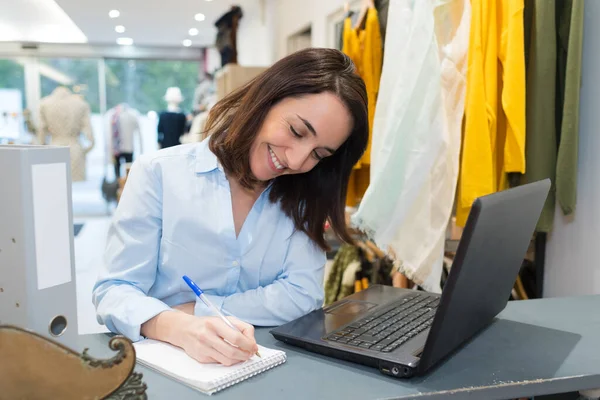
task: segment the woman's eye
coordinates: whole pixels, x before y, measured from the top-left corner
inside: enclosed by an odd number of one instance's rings
[[[324,157],[320,156],[316,151],[313,151],[313,156],[317,161],[321,161]]]
[[[298,137],[302,137],[294,128],[291,124],[290,127],[289,125],[290,130],[294,136]]]

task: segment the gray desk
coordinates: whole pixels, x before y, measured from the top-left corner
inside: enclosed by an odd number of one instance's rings
[[[220,399],[374,399],[407,398],[440,399],[444,398],[503,399],[567,392],[600,387],[600,296],[579,297],[511,302],[491,326],[443,364],[426,376],[404,381],[381,375],[377,370],[311,353],[273,340],[267,329],[257,329],[257,341],[264,346],[285,350],[288,357],[286,364],[213,395]],[[143,373],[150,399],[185,399],[200,398],[204,395],[139,365],[137,371]],[[92,355],[102,357],[109,355],[107,335],[80,336],[80,350],[89,346]]]

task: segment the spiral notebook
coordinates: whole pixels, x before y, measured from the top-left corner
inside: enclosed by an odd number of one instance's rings
[[[183,350],[167,343],[149,339],[134,343],[137,360],[143,365],[181,382],[199,391],[209,395],[245,380],[286,362],[286,354],[282,351],[266,348],[259,345],[259,352],[262,358],[254,356],[248,361],[228,367],[218,364],[202,364],[189,357]]]

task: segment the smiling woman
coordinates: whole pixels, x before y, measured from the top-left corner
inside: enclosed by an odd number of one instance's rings
[[[340,51],[329,49],[307,49],[288,56],[244,86],[224,99],[212,109],[207,124],[207,130],[212,135],[210,145],[228,173],[237,179],[243,187],[250,189],[272,180],[271,201],[280,201],[283,211],[293,219],[296,229],[304,232],[323,249],[327,248],[323,235],[325,222],[329,219],[335,233],[343,240],[352,242],[345,228],[344,206],[348,178],[357,159],[364,151],[367,141],[365,88],[362,79],[356,74],[353,63]]]
[[[202,142],[168,148],[139,158],[133,165],[109,230],[104,265],[94,288],[93,299],[99,319],[111,330],[138,341],[142,336],[173,343],[201,362],[217,362],[228,365],[246,360],[257,351],[252,325],[273,326],[293,320],[321,306],[323,302],[323,272],[325,257],[324,225],[327,220],[342,240],[352,241],[346,230],[344,210],[348,177],[367,146],[367,100],[365,86],[349,58],[335,49],[306,49],[282,59],[251,82],[222,100],[211,109],[207,124],[210,137]],[[184,274],[200,285],[205,295],[222,313],[240,318],[231,320],[241,332],[237,332],[211,313],[182,280]]]

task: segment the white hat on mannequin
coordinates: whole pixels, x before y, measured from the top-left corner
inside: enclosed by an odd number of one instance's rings
[[[166,93],[163,99],[169,103],[180,103],[183,101],[183,97],[181,91],[179,87],[169,87],[166,92]]]

